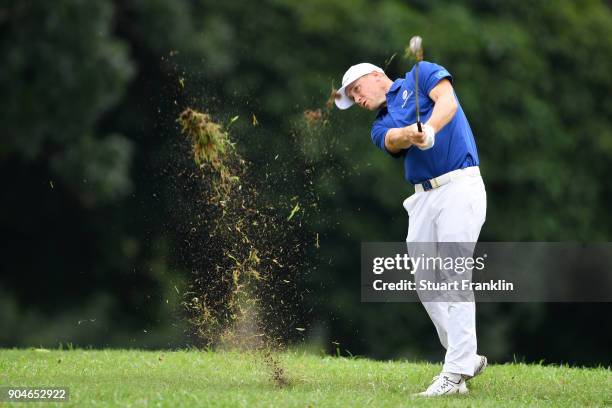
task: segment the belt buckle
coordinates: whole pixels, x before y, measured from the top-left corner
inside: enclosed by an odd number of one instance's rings
[[[430,181],[431,180],[427,180],[420,184],[422,185],[424,191],[428,191],[432,189],[433,189],[432,185]]]

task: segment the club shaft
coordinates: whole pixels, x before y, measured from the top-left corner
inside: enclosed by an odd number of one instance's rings
[[[419,88],[418,83],[419,85],[419,61],[417,60],[415,67],[415,86],[414,93],[415,97],[416,117],[417,125],[419,133],[420,132],[422,132],[422,128],[420,118],[419,96],[419,91],[418,93]]]

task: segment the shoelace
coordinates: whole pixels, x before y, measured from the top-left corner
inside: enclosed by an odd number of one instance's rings
[[[452,382],[449,378],[445,376],[444,379],[447,381],[445,381],[440,385],[439,386],[439,390],[444,393],[446,393],[446,391],[448,388],[453,386],[455,384],[451,384]],[[440,379],[440,374],[436,375],[433,378],[432,385],[431,383],[430,388],[436,381]]]
[[[436,381],[440,378],[440,374],[436,375],[432,378],[431,384],[432,383]],[[453,383],[458,384],[456,383],[449,378],[445,376],[444,378],[446,378],[448,382],[449,381]],[[463,374],[461,379],[465,379],[464,378]]]
[[[452,381],[446,377],[445,377],[447,381],[443,382],[443,384],[439,387],[443,390],[449,386]],[[432,379],[432,384],[440,378],[440,375],[435,375]]]
[[[483,365],[484,365],[484,357],[481,356],[479,366],[476,371],[480,370]],[[440,374],[433,376],[431,383],[435,382],[440,376]],[[469,379],[474,377],[472,376],[470,376],[462,374],[462,378],[465,379]]]

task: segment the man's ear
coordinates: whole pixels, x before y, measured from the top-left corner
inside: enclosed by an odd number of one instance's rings
[[[378,82],[384,78],[385,76],[386,75],[378,71],[374,71],[370,74],[373,75],[376,81]]]

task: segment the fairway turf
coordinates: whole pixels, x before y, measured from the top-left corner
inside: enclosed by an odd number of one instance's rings
[[[77,350],[0,350],[0,386],[68,386],[71,400],[67,403],[33,403],[27,405],[69,407],[108,406],[129,407],[278,406],[316,407],[381,406],[489,406],[493,407],[534,406],[570,406],[575,407],[612,405],[612,374],[609,368],[588,369],[520,364],[489,365],[485,373],[469,382],[470,393],[466,396],[451,396],[433,400],[410,397],[412,393],[422,391],[439,371],[440,365],[394,361],[381,362],[358,358],[323,357],[299,352],[289,352],[277,355],[291,384],[283,388],[276,387],[263,360],[250,353],[197,351]],[[25,407],[23,403],[0,403],[0,406]]]

